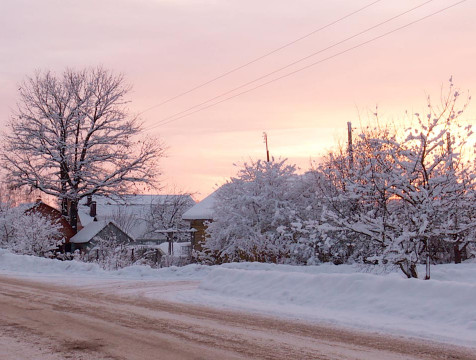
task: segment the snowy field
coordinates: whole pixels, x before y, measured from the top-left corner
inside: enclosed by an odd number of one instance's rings
[[[360,329],[428,339],[468,346],[476,347],[476,263],[453,264],[432,266],[432,280],[405,279],[398,273],[383,274],[379,275],[368,273],[362,268],[345,265],[336,266],[327,264],[307,267],[252,263],[237,263],[218,266],[189,265],[181,268],[173,267],[158,270],[140,266],[135,266],[116,271],[104,271],[96,265],[77,262],[64,262],[28,256],[15,255],[0,249],[0,274],[83,287],[122,294],[241,310],[313,322],[318,321]]]

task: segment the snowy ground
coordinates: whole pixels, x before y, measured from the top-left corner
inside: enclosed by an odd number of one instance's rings
[[[476,347],[476,262],[457,265],[442,265],[432,267],[432,281],[403,279],[399,273],[380,275],[367,273],[358,267],[325,265],[304,267],[251,263],[228,264],[220,266],[191,265],[180,268],[174,267],[157,270],[146,267],[136,266],[112,272],[103,271],[97,265],[74,262],[64,262],[25,256],[17,256],[0,249],[0,274],[97,289],[120,294],[208,305],[223,308],[237,309],[310,321],[320,321],[362,329],[434,340]]]

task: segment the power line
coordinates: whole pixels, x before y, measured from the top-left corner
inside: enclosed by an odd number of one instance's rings
[[[384,0],[376,0],[352,12],[317,29],[281,46],[247,62],[247,63],[234,68],[218,76],[196,86],[190,89],[165,100],[144,110],[137,115],[139,115],[170,102],[181,97],[201,88],[233,73],[257,62],[292,45],[309,37],[344,20]]]
[[[333,48],[379,27],[400,17],[401,17],[426,5],[435,0],[429,0],[425,2],[401,13],[391,17],[388,19],[370,27],[353,35],[308,55],[293,62],[248,82],[204,101],[191,107],[162,119],[158,121],[155,125],[152,125],[148,128],[154,128],[159,125],[166,122],[171,119],[188,112],[236,91],[246,87],[263,79],[275,74],[315,56]]]
[[[189,116],[217,105],[224,102],[232,99],[282,79],[290,76],[307,69],[329,60],[346,53],[373,42],[391,34],[420,22],[445,11],[467,1],[468,0],[462,0],[455,3],[430,14],[380,35],[351,47],[315,62],[296,70],[246,90],[226,98],[219,101],[196,110],[178,117],[170,119],[167,121],[160,123],[148,128],[149,130]]]

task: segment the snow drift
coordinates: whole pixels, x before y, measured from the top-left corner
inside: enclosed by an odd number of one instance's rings
[[[438,280],[426,281],[414,279],[404,279],[395,274],[384,276],[360,273],[318,273],[314,274],[298,272],[251,270],[216,268],[200,283],[198,293],[202,292],[201,300],[208,298],[208,302],[219,304],[226,298],[231,300],[236,307],[286,315],[311,320],[323,320],[361,327],[385,330],[413,336],[427,336],[447,341],[476,344],[476,284]],[[471,272],[475,273],[474,265]]]
[[[29,256],[15,255],[0,249],[0,275],[19,276],[69,285],[80,286],[131,296],[140,296],[248,311],[309,321],[320,321],[357,328],[436,340],[476,347],[476,263],[438,265],[432,268],[432,280],[405,279],[398,273],[379,275],[364,272],[361,268],[345,265],[296,266],[253,263],[235,263],[216,266],[190,265],[183,267],[173,267],[156,270],[145,266],[134,266],[115,271],[104,271],[98,265],[71,261],[59,261]],[[183,281],[194,281],[191,286],[169,286],[167,291],[163,291],[164,281]],[[120,282],[134,282],[134,292],[122,290]]]

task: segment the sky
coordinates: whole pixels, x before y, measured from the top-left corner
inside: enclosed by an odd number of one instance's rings
[[[16,105],[19,83],[36,70],[51,70],[59,74],[67,67],[77,69],[100,66],[122,74],[133,88],[128,97],[130,112],[140,115],[147,133],[161,138],[168,146],[167,157],[161,161],[163,190],[176,189],[194,193],[196,199],[202,199],[237,172],[237,166],[245,161],[255,161],[266,157],[263,132],[267,133],[271,156],[287,158],[304,172],[329,149],[345,141],[348,121],[355,127],[368,122],[377,105],[380,121],[400,121],[410,114],[424,111],[428,94],[438,101],[441,88],[452,75],[455,85],[464,91],[476,92],[475,1],[467,0],[447,10],[351,50],[349,49],[458,2],[438,0],[352,0],[219,0],[0,0],[0,125],[4,127]],[[282,79],[179,119],[175,115],[258,78],[317,52],[315,56],[221,98],[217,101],[313,63],[317,64]],[[333,22],[371,3],[369,7],[261,60],[161,106],[157,105]],[[464,116],[464,121],[476,123],[476,108],[473,101]],[[419,5],[421,7],[358,36],[353,36]]]

